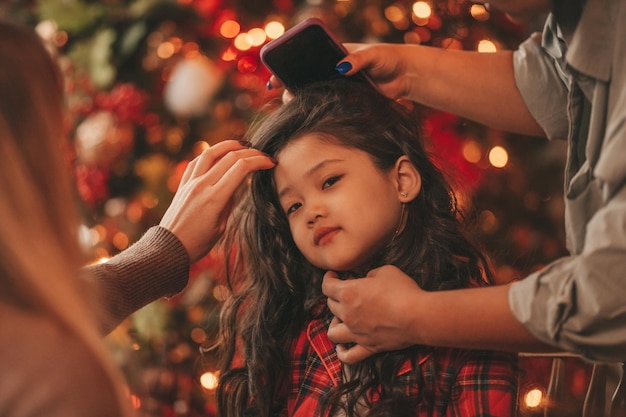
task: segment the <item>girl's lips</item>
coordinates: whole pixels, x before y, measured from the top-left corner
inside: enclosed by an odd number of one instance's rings
[[[326,243],[332,239],[332,237],[341,229],[338,227],[323,227],[319,228],[315,231],[314,238],[314,244],[317,246],[322,245]]]

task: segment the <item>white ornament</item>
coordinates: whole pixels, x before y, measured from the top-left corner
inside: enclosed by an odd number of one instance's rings
[[[75,142],[77,157],[83,163],[107,166],[126,155],[133,148],[134,136],[132,125],[128,124],[120,124],[115,116],[111,113],[107,111],[96,111],[88,116],[76,129],[76,138]]]
[[[178,63],[173,70],[165,87],[164,94],[164,101],[166,106],[174,115],[182,117],[192,117],[201,116],[206,112],[213,97],[220,87],[222,83],[222,76],[221,72],[210,60],[205,57],[194,57],[185,59]]]

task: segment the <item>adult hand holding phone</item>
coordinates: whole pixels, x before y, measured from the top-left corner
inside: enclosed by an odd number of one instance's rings
[[[273,75],[267,87],[277,87],[284,85],[288,91],[294,92],[310,83],[342,77],[344,75],[336,69],[337,63],[347,55],[348,51],[326,27],[320,19],[311,18],[301,22],[286,32],[282,36],[267,44],[261,50],[260,56],[263,62]],[[353,71],[350,76],[375,86],[362,72]]]

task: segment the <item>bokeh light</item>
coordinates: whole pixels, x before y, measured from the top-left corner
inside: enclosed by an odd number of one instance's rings
[[[497,48],[495,44],[491,41],[486,39],[482,40],[480,40],[477,46],[477,51],[483,53],[492,53],[497,52]]]
[[[482,153],[480,147],[476,142],[472,140],[467,140],[464,144],[462,148],[462,152],[463,156],[467,161],[472,163],[476,163],[480,161],[482,157]]]
[[[475,19],[479,21],[485,21],[489,19],[490,15],[484,5],[480,4],[475,4],[471,6],[470,11],[471,16]]]
[[[494,146],[489,152],[489,161],[491,165],[497,168],[502,168],[506,166],[508,162],[508,153],[503,147],[499,146]]]
[[[540,406],[542,402],[543,398],[543,392],[539,389],[535,388],[530,390],[525,394],[524,399],[524,404],[529,408],[536,408]]]
[[[249,50],[252,46],[248,37],[248,33],[240,33],[240,34],[236,36],[234,43],[235,48],[236,48],[241,51],[245,51]]]
[[[285,27],[279,22],[275,21],[271,21],[266,24],[264,29],[266,34],[269,39],[275,39],[281,36],[285,31]]]
[[[234,38],[239,34],[241,28],[239,23],[234,20],[228,20],[223,22],[220,28],[220,35],[224,37],[229,39]]]
[[[247,39],[251,46],[260,46],[266,41],[267,37],[265,30],[264,30],[260,28],[254,28],[250,30],[249,30],[247,34]]]
[[[218,382],[219,381],[218,376],[216,372],[204,372],[200,377],[200,382],[203,388],[207,389],[208,390],[213,390],[217,388]]]
[[[426,2],[422,1],[417,1],[419,2],[414,3],[412,7],[413,12],[418,18],[425,19],[429,18],[432,14],[432,9],[430,5]]]

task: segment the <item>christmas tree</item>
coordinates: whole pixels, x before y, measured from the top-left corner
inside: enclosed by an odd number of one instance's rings
[[[83,221],[80,240],[94,262],[111,257],[137,240],[146,229],[157,223],[170,203],[187,163],[207,147],[222,140],[242,137],[254,116],[281,93],[265,88],[270,75],[259,59],[260,47],[306,17],[320,17],[342,42],[418,43],[438,47],[492,52],[514,48],[542,23],[513,24],[505,15],[466,1],[346,0],[43,0],[0,4],[0,13],[33,26],[56,56],[65,76],[73,166]],[[459,185],[462,208],[475,227],[473,233],[489,255],[500,283],[520,278],[565,253],[562,220],[562,196],[563,146],[536,138],[522,138],[486,127],[447,113],[424,109],[420,114],[425,136],[440,162]],[[214,252],[192,266],[189,288],[182,295],[153,303],[136,313],[107,338],[127,376],[134,405],[146,416],[212,416],[215,412],[213,393],[217,379],[214,354],[208,349],[216,339],[218,311],[226,290],[221,283],[221,258]],[[574,398],[582,397],[587,369],[576,369],[571,391]],[[549,365],[544,361],[536,374],[549,374]],[[522,410],[522,415],[536,415],[530,405]],[[547,388],[542,381],[528,387]]]

